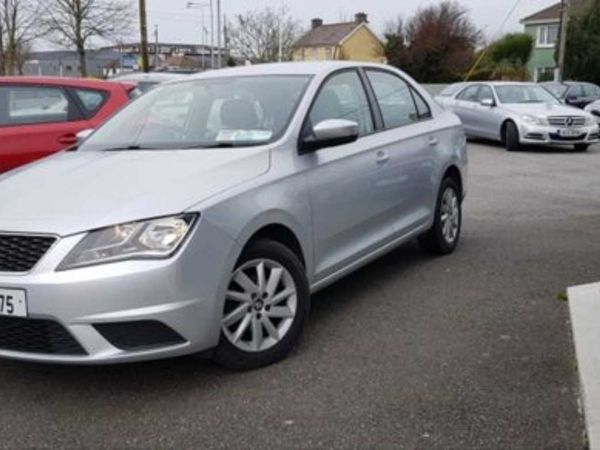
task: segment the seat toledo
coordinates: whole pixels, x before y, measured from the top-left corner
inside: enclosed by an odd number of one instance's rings
[[[459,241],[467,162],[465,135],[457,116],[438,107],[421,87],[400,71],[379,65],[334,62],[267,65],[214,71],[158,87],[127,106],[74,149],[0,176],[0,356],[37,362],[90,364],[146,360],[195,353],[212,356],[218,363],[231,368],[255,368],[282,359],[298,341],[309,312],[311,294],[406,241],[417,237],[425,248],[440,255],[452,252]]]

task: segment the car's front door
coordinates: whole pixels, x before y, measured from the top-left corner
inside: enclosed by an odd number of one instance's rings
[[[386,186],[386,178],[382,175],[390,157],[385,148],[376,148],[381,141],[375,132],[373,113],[362,81],[357,71],[352,69],[334,73],[322,85],[314,101],[304,126],[303,134],[309,133],[316,124],[329,119],[343,119],[355,121],[359,126],[359,139],[353,143],[325,148],[299,156],[299,162],[305,170],[312,208],[315,271],[316,281],[323,279],[373,251],[392,237],[392,226],[386,217],[394,200],[391,188]]]
[[[68,92],[60,87],[46,86],[1,85],[0,90],[0,173],[48,155],[52,153],[76,144],[76,133],[90,126],[77,105]]]
[[[489,85],[481,85],[477,95],[477,101],[474,107],[474,113],[472,117],[472,127],[477,135],[489,139],[499,139],[503,116],[498,112],[497,104],[492,89]]]

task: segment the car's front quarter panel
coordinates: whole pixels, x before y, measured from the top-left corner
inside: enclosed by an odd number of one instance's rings
[[[0,273],[0,287],[27,291],[28,318],[49,320],[59,323],[81,344],[87,354],[74,356],[53,354],[23,353],[0,349],[0,356],[34,361],[88,364],[153,359],[200,351],[214,347],[219,339],[221,307],[215,300],[224,292],[222,270],[239,252],[237,243],[207,219],[200,217],[187,241],[175,256],[160,260],[134,260],[61,271],[55,270],[63,259],[86,234],[80,234],[60,239],[31,272],[24,275],[18,274]],[[177,332],[186,341],[175,345],[124,351],[114,346],[94,328],[93,324],[140,321],[155,320],[165,324]]]

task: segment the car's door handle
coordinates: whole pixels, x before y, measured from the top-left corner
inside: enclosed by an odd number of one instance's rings
[[[68,145],[73,145],[77,144],[78,140],[76,135],[72,133],[68,133],[64,135],[63,135],[58,138],[58,142],[61,144]]]
[[[376,158],[376,162],[379,164],[383,164],[385,163],[390,159],[389,154],[388,155],[385,151],[381,151],[381,150],[377,152]]]
[[[430,136],[428,140],[428,144],[431,146],[435,146],[438,145],[439,142],[438,138],[434,137],[435,136]]]

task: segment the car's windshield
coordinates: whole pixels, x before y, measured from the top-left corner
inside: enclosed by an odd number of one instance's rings
[[[542,87],[535,85],[503,85],[501,86],[496,86],[496,90],[500,103],[507,104],[540,103],[560,103],[552,94]]]
[[[562,98],[566,92],[569,86],[565,85],[556,83],[547,83],[549,84],[544,84],[543,87],[545,88],[556,97],[558,98]]]
[[[141,97],[117,114],[81,145],[80,151],[97,150],[171,149],[205,148],[225,146],[244,146],[265,144],[273,141],[283,134],[301,98],[310,77],[303,75],[266,75],[262,76],[228,77],[201,79],[161,86]]]

